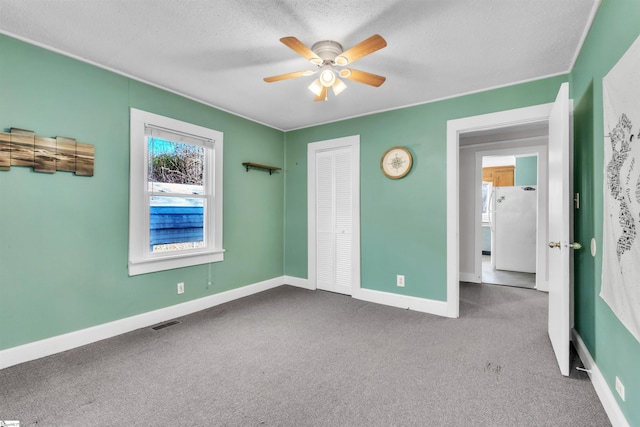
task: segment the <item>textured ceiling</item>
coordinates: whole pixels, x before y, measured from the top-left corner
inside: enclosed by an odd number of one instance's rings
[[[289,130],[431,101],[486,89],[569,72],[600,0],[373,0],[339,1],[255,0],[0,0],[0,32],[79,58],[282,130]],[[313,102],[313,94],[306,88],[315,77],[304,77],[273,83],[264,83],[263,77],[314,68],[306,60],[279,42],[280,37],[295,36],[308,46],[319,40],[336,40],[346,49],[376,33],[387,39],[388,46],[358,61],[352,67],[388,77],[380,88],[347,81],[348,89],[336,98],[331,92],[327,102]]]

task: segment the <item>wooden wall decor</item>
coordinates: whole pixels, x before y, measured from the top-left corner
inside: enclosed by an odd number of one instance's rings
[[[75,174],[82,176],[93,176],[94,162],[94,145],[76,142],[76,161]]]
[[[4,132],[0,132],[0,170],[6,171],[10,169],[11,163],[11,134]]]
[[[75,172],[75,168],[76,140],[71,138],[57,136],[56,139],[57,144],[56,165],[56,171],[64,171]]]
[[[34,156],[34,169],[36,172],[53,173],[56,171],[56,139],[36,136],[34,147],[35,151]]]
[[[33,166],[34,158],[34,144],[35,134],[33,131],[11,128],[11,166]]]
[[[33,167],[35,172],[52,173],[59,171],[66,171],[73,172],[79,176],[93,176],[94,170],[94,145],[78,142],[72,138],[58,136],[54,138],[36,136],[34,131],[12,128],[9,133],[0,131],[0,171],[9,171],[11,166],[22,166]]]

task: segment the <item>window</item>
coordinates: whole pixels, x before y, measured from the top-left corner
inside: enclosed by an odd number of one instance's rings
[[[129,228],[129,275],[134,275],[219,261],[223,261],[222,236],[222,175],[223,133],[214,130],[132,108],[130,114],[130,195]]]

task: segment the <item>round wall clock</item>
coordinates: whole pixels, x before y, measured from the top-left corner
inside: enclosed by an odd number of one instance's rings
[[[398,179],[404,177],[410,170],[412,166],[412,157],[409,151],[404,147],[397,146],[391,148],[384,153],[381,159],[381,169],[386,176],[393,179]]]

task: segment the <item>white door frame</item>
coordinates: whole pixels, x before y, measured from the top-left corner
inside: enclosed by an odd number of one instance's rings
[[[316,230],[316,152],[351,147],[352,159],[351,169],[352,173],[351,180],[352,186],[352,281],[351,296],[356,295],[359,291],[361,286],[360,261],[360,135],[353,135],[334,139],[309,143],[307,147],[307,188],[308,240],[308,281],[310,289],[317,289],[316,266],[317,247]]]
[[[534,106],[452,120],[447,121],[447,272],[447,317],[459,318],[459,168],[459,161],[460,135],[467,132],[488,130],[534,123],[547,122],[553,103]]]

